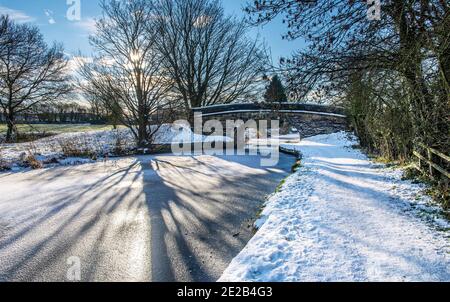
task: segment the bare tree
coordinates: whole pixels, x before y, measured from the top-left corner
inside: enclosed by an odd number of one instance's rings
[[[92,63],[85,63],[81,66],[80,74],[83,79],[80,84],[82,91],[91,98],[102,101],[112,114],[120,118],[122,124],[128,127],[135,137],[139,148],[146,148],[151,146],[154,135],[162,123],[168,121],[165,115],[160,114],[166,110],[169,105],[164,99],[171,87],[171,80],[165,72],[161,55],[155,50],[156,32],[147,26],[147,22],[151,22],[153,14],[153,2],[148,0],[138,0],[134,1],[103,1],[101,5],[103,12],[103,17],[96,22],[96,34],[90,38],[91,44],[97,52],[97,56]],[[158,117],[157,120],[150,121],[152,117]],[[156,127],[150,127],[152,121]]]
[[[192,107],[206,106],[221,103],[230,103],[238,100],[247,101],[253,100],[261,83],[264,69],[267,58],[258,39],[250,39],[247,35],[248,27],[243,20],[239,20],[225,15],[223,9],[218,1],[208,0],[157,0],[155,19],[159,35],[157,40],[159,50],[163,56],[165,66],[176,83],[175,87],[177,93],[182,100],[188,117]],[[150,31],[154,30],[151,24]]]
[[[15,121],[18,114],[24,113],[34,106],[39,104],[57,101],[70,92],[70,78],[66,72],[67,61],[64,56],[62,46],[56,44],[49,48],[45,42],[37,27],[25,24],[16,24],[6,16],[0,16],[0,106],[6,118],[7,126],[6,141],[12,141],[17,133]]]
[[[116,109],[111,109],[120,104],[116,102],[111,103],[107,96],[103,97],[91,82],[83,81],[79,83],[78,88],[81,88],[81,91],[79,91],[89,105],[90,111],[95,117],[95,122],[106,122],[112,125],[115,130],[119,124],[123,124],[121,115],[120,110]]]

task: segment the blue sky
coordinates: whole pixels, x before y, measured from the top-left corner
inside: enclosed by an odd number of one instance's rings
[[[31,22],[39,26],[46,39],[50,42],[57,41],[63,43],[68,54],[76,54],[80,51],[87,56],[92,52],[88,41],[88,37],[92,30],[94,23],[94,19],[101,15],[101,11],[99,7],[99,1],[95,0],[81,0],[81,21],[71,21],[67,19],[66,15],[70,5],[66,4],[72,0],[0,0],[0,14],[7,13],[18,22]],[[301,41],[284,41],[281,37],[286,29],[281,20],[277,20],[265,26],[252,29],[251,34],[260,36],[270,48],[275,62],[279,57],[288,55],[293,51],[302,47]],[[246,2],[245,0],[222,0],[223,5],[227,13],[240,16],[244,16],[242,9]]]

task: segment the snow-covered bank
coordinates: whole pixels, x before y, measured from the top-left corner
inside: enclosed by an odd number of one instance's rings
[[[107,157],[116,155],[118,149],[120,149],[120,153],[126,153],[136,148],[135,140],[130,130],[126,129],[109,131],[96,131],[72,133],[67,133],[45,138],[29,143],[5,144],[0,144],[0,166],[9,167],[13,170],[20,170],[27,166],[25,158],[30,154],[45,165],[69,165],[92,162],[92,159],[67,156],[64,152],[64,148],[75,149],[81,153],[95,154],[98,157]],[[170,125],[166,124],[159,128],[154,137],[154,145],[169,145],[175,143],[180,143],[210,141],[222,142],[230,139],[226,137],[208,136],[199,135],[192,132],[190,128]]]
[[[297,144],[287,144],[283,147],[300,150],[303,156],[302,166],[296,173],[289,177],[280,192],[273,194],[269,199],[259,221],[260,229],[244,249],[232,262],[219,281],[430,281],[450,281],[450,248],[449,223],[440,214],[439,208],[429,205],[430,199],[422,193],[423,186],[401,179],[402,171],[372,163],[363,153],[351,147],[357,142],[345,132],[308,138]]]

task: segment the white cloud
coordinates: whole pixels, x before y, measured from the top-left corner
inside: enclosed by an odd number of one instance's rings
[[[94,18],[85,18],[80,21],[74,22],[74,25],[89,33],[94,33],[96,30],[96,22]]]
[[[209,16],[205,15],[199,17],[195,20],[194,25],[195,27],[200,28],[207,26],[212,20],[213,19]]]
[[[73,57],[69,59],[69,62],[67,68],[70,73],[75,74],[79,69],[81,65],[88,64],[93,62],[93,58],[91,57],[77,56],[73,56]]]
[[[28,15],[22,11],[17,10],[9,8],[4,6],[0,6],[0,15],[9,15],[10,18],[15,21],[19,23],[35,22],[35,18]]]
[[[53,25],[54,24],[56,23],[55,19],[53,18],[53,14],[54,14],[52,10],[46,9],[45,8],[44,12],[48,19],[49,24]]]

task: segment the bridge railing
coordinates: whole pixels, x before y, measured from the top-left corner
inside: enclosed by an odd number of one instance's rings
[[[254,112],[271,110],[276,111],[297,111],[314,112],[327,113],[339,115],[345,115],[345,111],[342,107],[323,105],[312,104],[292,103],[271,104],[269,103],[241,103],[237,104],[233,104],[215,105],[204,107],[193,108],[193,112],[200,112],[204,114],[208,114],[245,111],[254,111]]]

